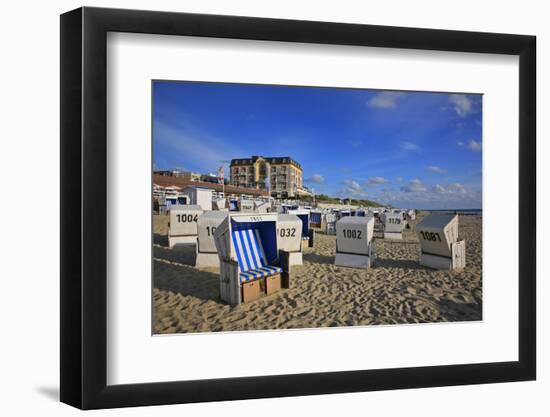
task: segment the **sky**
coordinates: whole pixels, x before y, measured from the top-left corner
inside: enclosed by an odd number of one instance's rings
[[[203,173],[216,172],[223,161],[255,155],[292,157],[302,165],[305,185],[316,193],[345,198],[368,199],[401,208],[462,209],[482,208],[482,95],[354,89],[188,82],[153,81],[153,161],[155,170],[179,169]],[[230,171],[226,163],[226,178]]]

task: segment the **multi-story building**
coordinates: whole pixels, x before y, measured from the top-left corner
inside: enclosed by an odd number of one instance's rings
[[[272,197],[281,198],[294,198],[311,194],[303,185],[303,171],[301,165],[296,161],[289,157],[273,157],[253,156],[249,158],[232,159],[230,165],[230,183],[235,186],[260,189],[268,191]],[[269,181],[265,180],[269,177]]]

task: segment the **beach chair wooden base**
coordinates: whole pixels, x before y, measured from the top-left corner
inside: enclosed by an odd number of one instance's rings
[[[283,280],[281,274],[275,274],[270,276],[257,279],[258,280],[249,281],[242,284],[241,297],[243,303],[250,302],[269,295],[275,294],[283,288]]]
[[[237,305],[256,300],[264,296],[273,294],[284,288],[290,288],[290,272],[277,273],[266,277],[262,277],[254,280],[239,283],[238,263],[221,261],[220,266],[221,272],[227,279],[220,279],[220,296],[222,300],[232,305]],[[286,262],[288,262],[288,252],[281,252],[284,256]]]
[[[195,268],[220,268],[220,263],[219,258],[217,253],[205,253],[197,252],[196,257],[195,264]]]
[[[373,260],[373,256],[358,255],[354,254],[342,253],[336,253],[335,261],[335,265],[338,266],[358,268],[366,269],[371,268]]]
[[[269,276],[265,278],[265,291],[266,295],[270,295],[275,293],[282,289],[282,278],[281,274],[274,274],[276,275]]]
[[[384,232],[384,239],[402,240],[402,233],[390,232]]]
[[[420,264],[427,267],[438,270],[459,271],[463,270],[465,266],[465,241],[459,241],[451,244],[451,257],[447,257],[425,253],[421,253]]]
[[[265,293],[265,279],[259,279],[257,280],[251,281],[243,283],[241,289],[242,295],[241,293],[241,298],[244,303],[256,300],[262,297]]]
[[[168,236],[169,246],[171,249],[174,248],[179,245],[183,245],[185,246],[192,245],[196,244],[197,239],[197,235],[190,235],[186,236]]]

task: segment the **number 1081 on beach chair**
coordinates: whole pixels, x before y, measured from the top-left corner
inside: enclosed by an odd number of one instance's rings
[[[232,305],[236,305],[257,299],[265,295],[269,295],[278,291],[282,288],[290,288],[290,273],[289,252],[278,250],[277,241],[277,214],[230,214],[216,230],[214,236],[220,262],[220,298]]]

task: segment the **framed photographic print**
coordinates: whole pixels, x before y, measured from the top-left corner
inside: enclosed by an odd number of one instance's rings
[[[536,234],[535,153],[535,38],[531,36],[145,11],[83,8],[61,15],[61,401],[85,409],[531,380],[536,376],[535,257]]]

